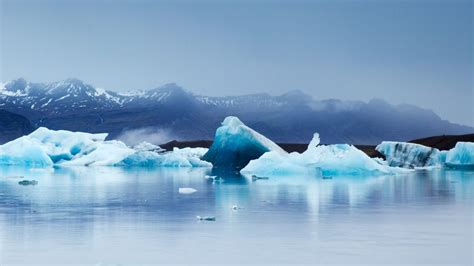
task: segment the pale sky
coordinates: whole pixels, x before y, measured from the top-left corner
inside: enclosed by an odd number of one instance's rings
[[[71,77],[78,78],[98,87],[120,91],[153,88],[172,81],[197,94],[222,96],[264,92],[276,95],[295,89],[305,91],[316,99],[334,98],[367,101],[373,98],[382,98],[394,104],[408,103],[432,109],[444,119],[463,124],[474,125],[473,60],[473,5],[471,1],[442,0],[386,1],[194,1],[136,1],[14,0],[0,0],[1,27],[0,80],[4,82],[21,77],[31,81],[46,82],[62,80]]]

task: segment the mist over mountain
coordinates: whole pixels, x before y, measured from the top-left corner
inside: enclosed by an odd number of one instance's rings
[[[275,141],[282,142],[307,143],[315,132],[319,132],[323,143],[375,144],[385,140],[407,140],[436,135],[451,134],[464,134],[474,132],[472,127],[455,124],[442,119],[433,111],[406,104],[392,105],[381,99],[374,99],[368,102],[354,101],[343,101],[335,99],[318,100],[300,91],[291,91],[279,96],[273,96],[265,93],[238,96],[214,97],[195,95],[173,83],[145,91],[132,91],[128,93],[120,93],[96,88],[77,79],[68,79],[60,82],[44,83],[33,83],[20,78],[0,86],[0,109],[26,117],[36,127],[43,126],[53,129],[62,129],[91,132],[108,132],[112,138],[126,135],[130,136],[129,132],[167,132],[167,137],[171,136],[175,139],[184,140],[213,139],[215,130],[225,116],[232,115],[237,116],[248,125]]]

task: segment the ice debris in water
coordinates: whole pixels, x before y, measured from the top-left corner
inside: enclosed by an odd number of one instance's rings
[[[23,181],[19,181],[18,184],[21,185],[27,186],[28,185],[33,185],[33,186],[38,184],[39,183],[35,180],[21,180]]]
[[[203,161],[199,158],[208,150],[201,148],[192,148],[176,149],[170,152],[162,153],[162,149],[155,145],[148,143],[142,143],[136,146],[136,149],[130,148],[122,142],[114,140],[106,141],[107,133],[95,134],[62,130],[52,130],[42,127],[30,134],[19,138],[0,146],[0,165],[22,165],[32,167],[50,167],[54,165],[63,166],[135,166],[158,167],[208,167],[212,166],[209,162]]]
[[[224,119],[222,126],[217,129],[213,143],[208,151],[203,157],[203,159],[212,163],[214,167],[235,168],[239,169],[245,167],[250,160],[257,159],[263,154],[270,151],[280,154],[286,154],[286,152],[276,144],[262,135],[250,128],[240,121],[237,117],[229,116]]]
[[[233,210],[243,209],[244,208],[237,206],[239,205],[234,205],[230,208]]]
[[[384,155],[389,166],[410,168],[421,167],[437,166],[441,166],[442,163],[440,159],[440,152],[438,149],[425,146],[419,144],[402,142],[384,141],[376,147],[376,150]]]
[[[216,221],[216,217],[212,216],[206,216],[202,217],[200,216],[196,216],[197,219],[201,221]]]
[[[278,176],[301,175],[315,175],[332,176],[345,175],[390,174],[397,173],[405,170],[389,167],[381,164],[369,157],[365,153],[351,145],[346,144],[324,145],[320,145],[319,134],[315,133],[306,151],[302,153],[295,152],[287,154],[283,154],[275,152],[268,152],[264,154],[258,159],[250,161],[248,165],[240,171],[244,174],[252,174],[256,176]]]
[[[189,188],[185,187],[186,188],[179,188],[178,191],[180,194],[191,194],[197,192],[197,190],[193,188]]]

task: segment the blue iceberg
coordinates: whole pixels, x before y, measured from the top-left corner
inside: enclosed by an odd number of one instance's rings
[[[211,162],[214,167],[233,168],[240,169],[246,166],[250,161],[258,158],[267,152],[273,151],[272,152],[283,155],[288,154],[276,144],[262,135],[250,128],[240,121],[237,117],[229,116],[222,122],[222,126],[216,130],[215,139],[208,152],[203,156],[203,160]]]

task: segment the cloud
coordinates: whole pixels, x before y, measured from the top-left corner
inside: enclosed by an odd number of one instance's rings
[[[170,141],[174,139],[172,133],[170,129],[163,128],[147,127],[142,128],[134,129],[125,131],[118,136],[117,139],[122,141],[131,146],[135,145],[144,141],[157,145],[165,143]]]

